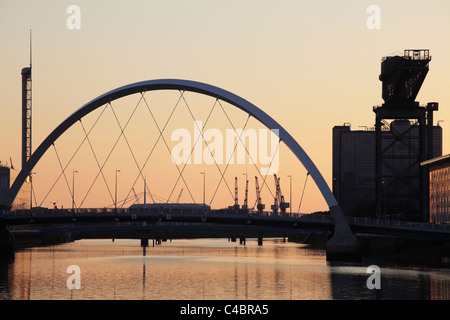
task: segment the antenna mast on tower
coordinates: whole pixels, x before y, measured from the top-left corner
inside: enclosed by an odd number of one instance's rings
[[[29,67],[23,68],[21,72],[22,78],[22,168],[24,168],[26,163],[29,159],[31,155],[32,151],[32,140],[31,142],[32,134],[32,84],[31,74],[32,62],[32,39],[31,28],[30,30],[30,63]]]

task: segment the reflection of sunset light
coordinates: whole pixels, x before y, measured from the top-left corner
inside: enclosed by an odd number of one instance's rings
[[[117,240],[113,243],[105,240],[85,240],[70,244],[46,248],[33,249],[30,257],[30,251],[17,253],[14,267],[9,276],[11,299],[68,299],[72,298],[81,299],[268,299],[329,299],[329,277],[323,253],[316,257],[307,253],[301,246],[287,243],[281,243],[272,246],[272,241],[266,240],[267,248],[257,246],[256,242],[248,241],[245,247],[229,242],[225,240],[174,240],[155,247],[148,247],[144,258],[139,241],[127,240]],[[81,272],[81,290],[70,292],[65,285],[67,277],[65,270],[69,264],[79,265]]]
[[[236,300],[282,300],[375,299],[374,291],[366,288],[367,274],[365,265],[335,264],[330,265],[326,262],[324,250],[312,249],[300,244],[267,239],[262,247],[250,238],[245,246],[222,239],[174,240],[147,247],[145,256],[138,240],[83,240],[72,243],[17,252],[15,260],[8,272],[8,299],[139,299]],[[445,269],[424,270],[404,267],[381,267],[381,293],[383,299],[422,299],[426,297],[433,299],[449,299],[450,273]],[[66,286],[67,275],[66,268],[70,265],[79,266],[81,271],[81,290],[69,290]]]

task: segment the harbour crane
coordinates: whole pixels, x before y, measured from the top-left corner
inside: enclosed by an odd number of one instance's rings
[[[280,196],[280,200],[279,204],[281,212],[284,215],[286,213],[286,209],[290,207],[290,203],[289,202],[285,202],[285,198],[281,191],[281,188],[279,187]],[[281,178],[278,178],[278,182],[279,184],[279,179]]]
[[[274,174],[275,185],[276,189],[276,193],[274,201],[274,205],[272,205],[272,209],[274,214],[278,215],[278,209],[280,209],[282,215],[283,214],[287,211],[285,210],[290,207],[290,203],[286,202],[285,201],[284,194],[283,196],[280,185],[280,178],[277,178],[276,174]]]
[[[274,203],[271,207],[272,211],[274,215],[278,215],[279,204],[280,200],[280,192],[279,181],[279,177],[278,179],[275,173],[274,175],[274,179],[275,183],[276,193],[274,197]]]
[[[248,212],[248,185],[249,181],[246,179],[245,195],[244,202],[244,203],[242,207],[243,212],[246,213]]]
[[[239,211],[238,194],[238,180],[236,176],[235,178],[235,203],[233,208],[236,213]]]
[[[262,214],[265,207],[265,206],[262,202],[260,194],[260,190],[257,176],[255,176],[256,195],[257,201],[257,210],[258,214]]]

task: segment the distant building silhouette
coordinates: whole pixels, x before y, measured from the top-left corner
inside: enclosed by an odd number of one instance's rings
[[[428,73],[431,57],[428,48],[417,50],[404,50],[403,56],[389,56],[382,59],[379,79],[382,83],[382,96],[384,103],[380,106],[372,107],[375,114],[375,128],[365,131],[352,131],[348,125],[333,127],[333,191],[345,214],[372,216],[380,218],[397,218],[415,221],[429,221],[428,172],[420,163],[442,155],[442,128],[433,125],[433,115],[440,105],[436,102],[430,102],[424,107],[415,100]]]
[[[6,201],[7,194],[11,186],[18,174],[18,170],[0,164],[0,203],[5,203]],[[31,205],[31,184],[28,179],[23,185],[18,194],[12,206],[11,211],[20,210],[29,210]]]
[[[333,146],[332,159],[333,192],[345,215],[376,215],[376,149],[375,128],[369,128],[365,130],[352,130],[349,124],[333,127]],[[394,120],[389,127],[385,126],[382,131],[382,149],[386,149],[390,159],[388,164],[392,172],[402,173],[402,178],[385,176],[383,183],[383,191],[386,201],[382,207],[382,215],[396,214],[402,214],[404,219],[419,215],[419,200],[414,191],[419,188],[418,172],[420,167],[415,151],[419,149],[419,125],[407,120]],[[433,157],[442,156],[442,128],[438,126],[433,126]],[[403,135],[401,140],[395,139],[399,135]]]

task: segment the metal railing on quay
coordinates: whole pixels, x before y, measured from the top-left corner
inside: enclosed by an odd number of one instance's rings
[[[428,230],[443,231],[450,232],[450,227],[446,224],[437,224],[429,222],[424,223],[422,222],[403,221],[393,220],[380,219],[353,217],[347,217],[347,221],[351,224],[368,225],[373,225],[386,227],[399,228],[403,228],[421,230]]]

